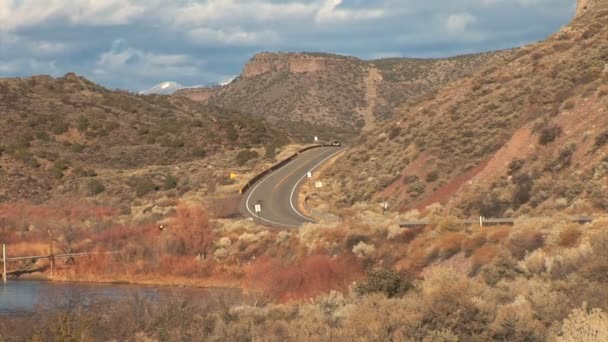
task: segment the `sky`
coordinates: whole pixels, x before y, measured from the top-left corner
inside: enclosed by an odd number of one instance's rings
[[[211,85],[229,81],[240,73],[245,63],[257,52],[327,52],[372,59],[391,57],[442,57],[514,47],[544,39],[570,21],[575,12],[575,0],[252,0],[0,0],[0,77],[23,77],[40,74],[61,76],[68,72],[75,72],[107,87],[139,91],[165,81],[175,81],[184,85]]]

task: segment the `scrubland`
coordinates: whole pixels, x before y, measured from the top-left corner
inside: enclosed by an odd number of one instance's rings
[[[100,303],[94,308],[74,304],[30,317],[2,319],[0,325],[8,331],[22,331],[17,339],[44,340],[191,340],[327,341],[331,340],[514,341],[581,341],[584,335],[591,341],[603,341],[608,333],[608,278],[608,217],[601,217],[586,225],[571,223],[566,216],[549,219],[521,219],[512,227],[471,227],[438,211],[425,213],[432,222],[431,226],[409,229],[397,227],[397,219],[366,211],[345,213],[343,222],[310,224],[296,231],[272,231],[250,222],[209,218],[206,208],[182,202],[163,222],[167,227],[161,233],[156,222],[134,225],[119,220],[119,215],[112,209],[85,204],[57,207],[26,205],[2,207],[4,229],[0,238],[16,246],[20,254],[43,252],[48,228],[54,229],[56,248],[62,250],[117,250],[120,254],[82,258],[58,265],[58,278],[70,280],[118,279],[156,283],[199,285],[223,285],[242,287],[247,295],[242,305],[220,305],[201,307],[188,302],[150,303],[135,298],[125,303]],[[406,215],[414,218],[419,213],[411,212]],[[34,321],[30,329],[21,329]]]

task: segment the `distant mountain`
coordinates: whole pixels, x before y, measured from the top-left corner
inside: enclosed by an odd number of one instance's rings
[[[140,92],[141,95],[149,95],[153,94],[162,95],[170,95],[177,91],[181,89],[188,88],[177,83],[176,82],[168,81],[169,82],[164,82],[157,85],[149,89]]]
[[[293,132],[307,134],[312,130],[322,135],[321,129],[328,128],[330,134],[336,135],[339,130],[355,134],[362,129],[369,131],[392,116],[392,110],[410,99],[427,93],[453,81],[474,73],[480,66],[494,61],[503,62],[513,55],[514,51],[510,50],[442,59],[410,59],[406,58],[365,61],[351,57],[319,53],[261,53],[256,55],[246,64],[242,73],[232,81],[222,86],[179,91],[175,95],[215,106],[252,114],[283,126]]]

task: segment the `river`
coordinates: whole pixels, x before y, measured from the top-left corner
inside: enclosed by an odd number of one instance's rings
[[[215,301],[220,298],[232,303],[237,303],[243,299],[239,290],[213,288],[212,289],[164,287],[135,285],[73,283],[21,280],[19,281],[10,281],[5,285],[0,283],[0,316],[13,316],[26,314],[45,309],[51,309],[55,306],[63,305],[68,301],[74,301],[82,305],[102,301],[117,302],[137,297],[152,301],[159,301],[164,299],[181,300],[181,299],[200,304]]]

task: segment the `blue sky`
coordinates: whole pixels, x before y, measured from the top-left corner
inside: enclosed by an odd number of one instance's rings
[[[145,0],[0,0],[0,77],[27,76],[35,74],[61,75],[73,71],[107,87],[139,91],[164,81],[175,81],[184,85],[215,84],[228,80],[240,73],[244,63],[258,51],[300,51],[327,52],[350,55],[365,59],[389,57],[439,57],[519,46],[543,39],[570,21],[574,12],[575,0],[366,0]]]

